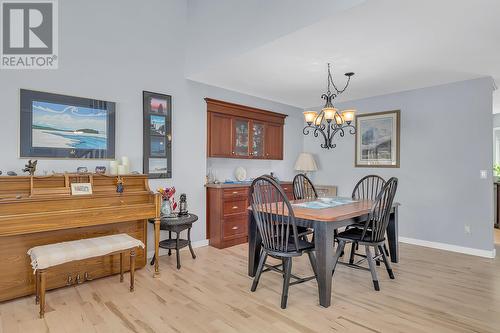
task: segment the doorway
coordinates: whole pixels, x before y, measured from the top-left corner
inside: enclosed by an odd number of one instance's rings
[[[494,242],[496,245],[500,245],[500,189],[500,127],[493,127],[493,155],[494,169],[493,173],[494,189]]]

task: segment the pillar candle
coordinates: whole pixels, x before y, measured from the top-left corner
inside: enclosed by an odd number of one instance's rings
[[[125,165],[118,165],[118,175],[123,175],[127,174],[126,167]]]
[[[128,174],[130,170],[130,165],[129,158],[127,156],[123,156],[122,159],[122,163],[121,163],[125,168],[125,173],[127,173]]]
[[[110,161],[109,166],[109,171],[111,175],[116,175],[118,172],[118,162],[116,161]]]

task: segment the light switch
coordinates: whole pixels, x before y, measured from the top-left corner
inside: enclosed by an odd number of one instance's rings
[[[487,170],[480,170],[480,178],[483,179],[487,179]]]

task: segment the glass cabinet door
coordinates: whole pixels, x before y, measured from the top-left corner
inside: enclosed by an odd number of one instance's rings
[[[233,125],[234,129],[234,137],[233,142],[234,146],[233,151],[233,155],[240,156],[244,156],[249,157],[249,129],[250,125],[248,120],[240,119],[234,119]]]
[[[252,122],[252,139],[251,156],[259,158],[260,157],[264,157],[265,152],[264,151],[264,139],[265,127],[264,123]]]

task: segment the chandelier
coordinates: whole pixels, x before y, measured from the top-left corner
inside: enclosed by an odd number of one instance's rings
[[[303,130],[303,134],[308,135],[312,130],[314,137],[318,137],[321,134],[324,140],[320,147],[327,149],[334,148],[337,146],[332,142],[334,137],[338,133],[340,137],[344,137],[345,131],[349,128],[349,133],[353,136],[356,132],[356,130],[352,123],[354,119],[355,110],[351,109],[340,112],[337,108],[334,107],[332,101],[346,90],[349,84],[351,77],[355,74],[352,72],[344,73],[347,77],[347,81],[343,89],[339,90],[333,81],[330,69],[330,63],[328,63],[327,92],[320,97],[325,100],[325,105],[319,113],[315,111],[307,111],[303,112],[305,120],[307,124]]]

